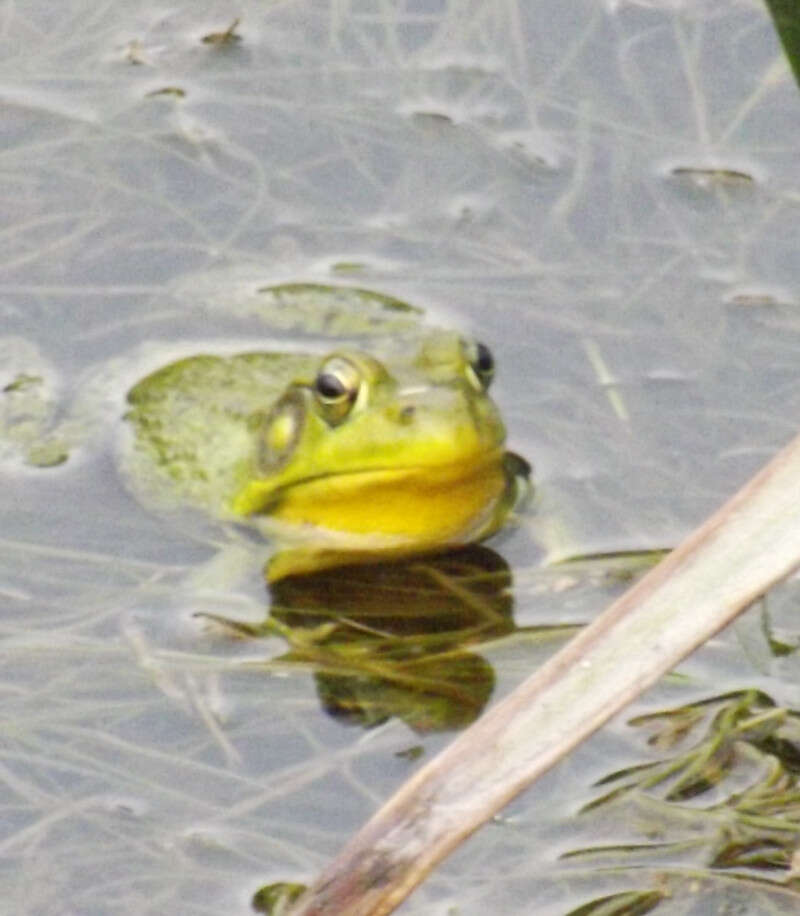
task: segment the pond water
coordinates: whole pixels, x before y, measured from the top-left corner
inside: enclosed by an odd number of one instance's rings
[[[511,689],[624,587],[636,570],[633,559],[572,559],[673,546],[795,433],[800,412],[800,280],[797,157],[800,146],[800,100],[765,9],[750,0],[618,0],[308,0],[175,3],[26,0],[0,8],[0,192],[0,384],[8,402],[21,378],[34,379],[43,396],[24,416],[35,428],[59,425],[86,396],[94,423],[65,461],[34,468],[8,442],[0,445],[0,885],[10,912],[21,914],[247,914],[254,891],[272,881],[308,881],[384,798],[490,701]],[[221,524],[149,513],[124,488],[116,468],[125,390],[160,360],[199,349],[320,344],[322,316],[265,309],[261,289],[289,283],[356,285],[415,304],[434,322],[477,334],[499,362],[496,390],[514,449],[535,463],[536,499],[475,563],[496,578],[482,598],[493,611],[490,627],[437,604],[460,646],[440,694],[457,693],[455,707],[422,708],[395,693],[399,646],[374,682],[347,656],[349,641],[327,647],[289,633],[310,595],[274,595],[274,624],[261,628],[270,604],[260,571],[263,546]],[[800,708],[796,586],[789,582],[713,641],[476,835],[398,910],[404,914],[709,912],[710,894],[725,912],[793,913],[800,731],[791,710]],[[326,615],[301,622],[317,635]]]

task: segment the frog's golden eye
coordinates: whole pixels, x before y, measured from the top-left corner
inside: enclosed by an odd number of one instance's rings
[[[358,396],[362,382],[361,373],[356,365],[342,356],[332,356],[323,363],[312,386],[313,392],[326,420],[333,425],[340,422],[350,411]]]
[[[470,342],[465,345],[465,354],[468,361],[467,376],[475,388],[479,390],[488,390],[494,375],[495,365],[492,353],[485,344],[478,342]]]

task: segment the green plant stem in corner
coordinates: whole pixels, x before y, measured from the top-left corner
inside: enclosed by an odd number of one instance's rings
[[[796,0],[764,0],[771,15],[787,58],[791,66],[796,81],[800,87],[800,3]]]

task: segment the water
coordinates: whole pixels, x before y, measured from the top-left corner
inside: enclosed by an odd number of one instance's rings
[[[448,739],[441,731],[417,731],[399,717],[368,731],[323,713],[314,676],[305,666],[274,663],[287,649],[278,636],[238,641],[195,613],[262,621],[268,600],[247,544],[206,565],[231,538],[219,527],[175,525],[142,509],[121,485],[114,465],[121,396],[154,349],[188,351],[194,342],[292,341],[299,329],[266,324],[251,308],[253,288],[284,282],[350,282],[399,297],[488,342],[499,363],[497,390],[515,449],[536,463],[537,502],[516,527],[492,543],[512,567],[515,631],[485,649],[497,696],[508,691],[567,636],[536,627],[585,623],[625,586],[604,568],[565,573],[541,564],[569,555],[671,546],[793,435],[800,412],[796,176],[800,103],[765,12],[755,3],[411,2],[198,3],[168,8],[145,2],[47,4],[28,0],[0,10],[2,145],[0,156],[0,336],[37,348],[30,365],[52,385],[52,411],[60,418],[97,366],[114,359],[103,429],[66,464],[42,471],[4,460],[0,493],[0,736],[0,880],[10,912],[37,914],[247,913],[253,891],[272,880],[306,881],[392,789]],[[578,752],[474,838],[401,908],[403,913],[565,913],[597,898],[638,889],[668,888],[657,912],[692,912],[682,889],[692,875],[699,907],[711,892],[753,912],[792,912],[786,890],[747,884],[749,875],[786,879],[790,855],[762,834],[737,835],[741,848],[771,850],[779,866],[741,858],[708,877],[723,844],[719,822],[690,815],[759,783],[772,755],[794,780],[792,717],[772,744],[743,739],[722,779],[687,801],[635,801],[577,816],[578,809],[606,792],[591,785],[611,773],[676,754],[675,745],[655,747],[631,717],[756,687],[780,706],[799,707],[792,588],[772,597],[767,619],[757,607]],[[239,41],[202,42],[240,17]],[[710,717],[697,714],[682,750],[701,739]],[[616,847],[614,855],[558,858],[600,845]],[[0,387],[14,379],[9,354]]]

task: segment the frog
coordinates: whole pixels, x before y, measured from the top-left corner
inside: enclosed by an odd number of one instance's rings
[[[132,383],[126,392],[118,464],[124,483],[141,504],[161,511],[192,509],[218,520],[243,525],[268,539],[273,550],[264,571],[269,582],[336,566],[377,562],[444,550],[483,540],[498,530],[530,491],[530,465],[505,447],[506,427],[489,391],[496,369],[490,348],[468,335],[419,322],[417,310],[383,294],[294,284],[268,290],[284,317],[295,314],[305,302],[337,330],[308,347],[247,347],[231,352],[214,352],[213,346],[156,366]],[[28,451],[42,468],[67,461],[66,435],[52,435],[28,443]],[[382,326],[341,334],[341,303],[355,303],[362,323],[368,306],[380,313]],[[19,399],[37,387],[37,380],[21,374],[9,387],[6,397]],[[94,387],[107,390],[108,371]]]
[[[304,353],[250,351],[231,355],[199,354],[165,365],[138,382],[129,392],[126,419],[134,431],[126,469],[138,486],[227,520],[253,523],[276,547],[266,569],[268,581],[339,565],[371,562],[446,549],[482,540],[498,530],[518,499],[520,480],[529,474],[522,459],[505,449],[506,430],[499,410],[488,393],[495,367],[488,346],[446,330],[426,330],[414,340],[386,341],[370,350],[338,348],[316,359]]]

